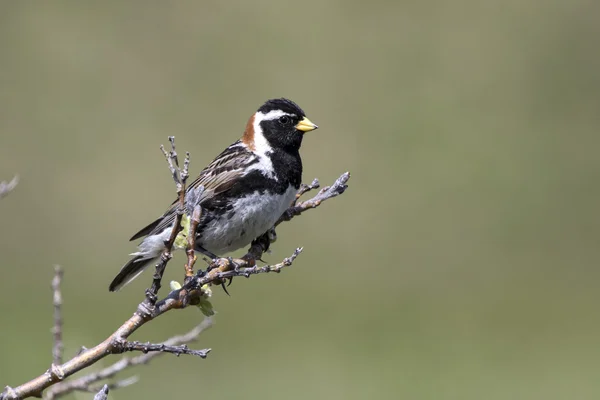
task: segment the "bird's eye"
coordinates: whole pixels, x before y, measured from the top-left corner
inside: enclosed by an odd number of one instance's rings
[[[290,118],[287,116],[281,116],[278,121],[279,121],[280,124],[284,125],[288,125],[290,122]]]

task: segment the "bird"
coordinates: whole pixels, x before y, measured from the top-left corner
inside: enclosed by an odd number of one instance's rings
[[[297,104],[286,98],[268,99],[247,121],[242,137],[230,145],[202,170],[197,178],[186,188],[186,192],[203,187],[199,200],[202,211],[194,242],[194,250],[213,259],[248,245],[256,238],[266,233],[294,201],[302,180],[302,160],[299,152],[305,133],[317,129],[317,125],[311,122]],[[149,266],[155,264],[171,234],[177,213],[177,200],[175,200],[164,214],[134,234],[129,241],[143,238],[132,258],[124,265],[109,286],[111,292],[117,291],[140,275]]]

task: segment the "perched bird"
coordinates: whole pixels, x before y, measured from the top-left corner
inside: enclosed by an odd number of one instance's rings
[[[238,249],[247,245],[270,229],[277,220],[292,203],[301,184],[302,164],[299,150],[305,133],[319,128],[305,116],[304,111],[295,103],[286,98],[268,100],[249,118],[242,138],[228,147],[210,163],[188,187],[187,191],[203,186],[204,190],[200,196],[202,212],[197,231],[194,250],[213,258]],[[145,236],[133,258],[125,264],[110,285],[109,290],[116,291],[134,279],[147,267],[155,264],[171,234],[176,216],[177,200],[163,215],[136,233],[130,240],[134,240]]]

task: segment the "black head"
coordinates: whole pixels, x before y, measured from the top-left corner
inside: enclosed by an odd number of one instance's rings
[[[271,99],[266,101],[257,111],[266,114],[272,111],[280,110],[287,113],[296,115],[301,118],[305,116],[304,112],[297,104],[290,100],[283,98],[277,99]]]
[[[252,118],[253,136],[253,141],[256,146],[260,145],[260,140],[266,140],[266,145],[272,148],[278,148],[290,151],[298,151],[301,145],[304,133],[312,130],[317,129],[317,125],[313,124],[305,115],[304,111],[295,103],[287,99],[282,98],[268,100],[259,108]]]

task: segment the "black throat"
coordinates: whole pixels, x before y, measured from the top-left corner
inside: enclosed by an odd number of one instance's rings
[[[276,184],[283,193],[290,185],[297,189],[300,187],[302,176],[302,162],[298,149],[289,149],[273,148],[273,151],[268,154],[268,156],[271,160],[274,172],[278,182]]]

